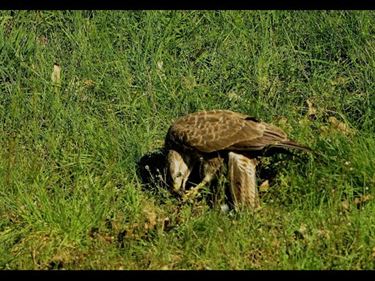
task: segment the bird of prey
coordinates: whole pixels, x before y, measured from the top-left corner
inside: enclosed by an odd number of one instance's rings
[[[226,110],[212,110],[192,113],[179,118],[170,126],[165,139],[165,147],[168,151],[167,158],[167,164],[174,191],[178,192],[185,191],[186,184],[190,174],[194,166],[199,164],[202,168],[203,179],[200,183],[185,194],[184,198],[194,197],[200,189],[212,181],[218,173],[225,160],[230,163],[229,172],[232,168],[232,176],[237,178],[230,178],[231,183],[240,180],[241,171],[246,167],[251,167],[251,162],[245,161],[243,157],[252,159],[269,151],[288,148],[294,148],[310,152],[309,148],[294,141],[289,139],[284,131],[273,125],[261,121],[253,117],[244,114]],[[245,180],[240,181],[242,186],[250,185]],[[228,161],[229,152],[232,152],[231,156]],[[250,178],[242,175],[242,179]]]

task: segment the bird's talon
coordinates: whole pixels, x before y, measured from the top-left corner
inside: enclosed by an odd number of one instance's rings
[[[186,192],[185,191],[185,195],[184,193],[182,197],[183,202],[184,202],[194,199],[197,195],[197,191],[193,189],[191,190],[190,190]]]

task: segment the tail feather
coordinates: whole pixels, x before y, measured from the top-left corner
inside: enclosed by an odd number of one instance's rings
[[[273,145],[272,146],[272,147],[287,148],[298,149],[307,152],[313,152],[313,151],[310,147],[303,145],[300,144],[296,142],[291,140],[286,140],[288,141],[283,141],[277,144]]]
[[[322,154],[316,151],[315,151],[309,147],[304,145],[302,145],[296,142],[291,140],[286,140],[288,141],[283,141],[278,144],[270,146],[271,150],[273,148],[271,147],[284,149],[288,148],[297,149],[306,152],[310,153],[316,157],[319,161],[325,163],[323,164],[328,164],[328,162],[325,155]],[[289,153],[294,154],[294,153],[289,152]]]

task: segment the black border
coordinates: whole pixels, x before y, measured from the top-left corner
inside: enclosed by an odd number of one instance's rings
[[[145,280],[142,278],[149,278],[146,280],[159,280],[158,276],[164,281],[170,279],[176,281],[177,276],[181,280],[200,277],[206,281],[211,279],[206,279],[212,277],[216,280],[232,280],[237,277],[242,278],[242,280],[249,280],[257,276],[262,277],[275,277],[279,279],[295,277],[299,280],[304,277],[308,279],[316,277],[328,277],[330,281],[335,280],[331,277],[337,277],[341,280],[346,280],[346,277],[350,278],[357,277],[362,277],[374,275],[375,271],[363,270],[276,270],[124,270],[120,271],[112,270],[18,270],[4,270],[0,272],[0,277],[18,278],[19,277],[38,278],[49,277],[48,281],[52,277],[64,278],[71,277],[90,277],[90,280],[98,278],[106,278],[110,277],[121,278],[123,277],[136,278],[135,280]]]
[[[198,9],[213,10],[231,9],[234,10],[238,9],[269,10],[279,9],[302,10],[308,10],[312,9],[319,10],[341,10],[345,9],[364,10],[371,10],[375,8],[375,0],[282,0],[0,0],[0,9],[30,9],[37,10],[41,9],[52,10],[60,9],[71,10],[113,9],[140,10],[164,10],[187,9],[194,10]]]

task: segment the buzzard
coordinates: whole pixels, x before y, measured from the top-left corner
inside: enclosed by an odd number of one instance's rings
[[[293,148],[305,151],[311,151],[308,147],[289,139],[284,131],[277,127],[241,113],[225,110],[212,110],[192,113],[179,118],[170,126],[165,139],[165,147],[168,151],[167,158],[168,169],[174,192],[184,192],[188,178],[194,166],[200,165],[203,179],[198,185],[191,189],[183,195],[184,200],[194,197],[200,189],[209,183],[216,177],[224,163],[228,163],[229,178],[232,188],[237,190],[233,196],[241,201],[249,201],[252,206],[256,206],[256,193],[252,191],[255,187],[255,157],[268,154],[289,148]],[[242,190],[247,190],[249,200],[241,199]]]

